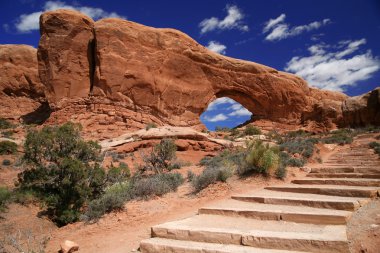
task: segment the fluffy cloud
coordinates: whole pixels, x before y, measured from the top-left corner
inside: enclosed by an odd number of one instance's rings
[[[218,98],[209,104],[208,109],[207,107],[207,111],[213,111],[211,110],[221,109],[217,107],[219,107],[219,105],[224,104],[228,104],[232,105],[236,103],[238,103],[232,99],[225,97],[221,97],[223,98]]]
[[[309,47],[310,56],[294,56],[286,65],[285,70],[296,74],[307,80],[309,84],[315,87],[332,90],[341,91],[350,86],[355,86],[359,82],[371,78],[373,74],[380,69],[380,62],[378,58],[373,56],[371,50],[369,50],[364,53],[353,55],[360,47],[366,43],[365,39],[353,41],[341,41],[336,46],[332,46],[324,44],[317,44]]]
[[[234,116],[238,117],[245,116],[250,116],[253,114],[250,112],[240,104],[236,102],[229,109],[234,110],[227,115],[230,116]]]
[[[198,25],[201,29],[201,34],[216,30],[221,30],[238,29],[242,31],[246,31],[250,30],[248,26],[244,24],[243,19],[244,19],[244,15],[238,7],[234,5],[227,5],[226,10],[227,8],[227,16],[222,20],[219,19],[215,17],[207,18],[209,19],[205,19]]]
[[[274,19],[271,19],[264,24],[263,33],[266,34],[265,40],[272,41],[278,41],[289,37],[293,37],[305,32],[315,30],[321,27],[330,23],[330,19],[325,19],[321,21],[315,21],[311,23],[304,25],[297,26],[291,27],[285,23],[286,14],[281,14],[280,16]]]
[[[228,119],[228,117],[222,113],[218,114],[214,116],[204,116],[203,119],[204,120],[208,122],[217,122],[224,121]]]
[[[42,13],[46,11],[50,11],[58,9],[65,9],[76,10],[81,12],[89,16],[94,19],[98,19],[102,18],[111,17],[126,18],[114,12],[108,12],[100,8],[96,8],[85,6],[76,6],[70,5],[60,1],[47,1],[44,5],[43,10],[41,11],[25,14],[20,15],[16,22],[15,27],[19,32],[24,33],[39,29],[39,18]]]
[[[228,48],[224,45],[216,41],[210,41],[207,46],[208,49],[212,51],[220,54],[225,54],[226,52],[226,48]]]

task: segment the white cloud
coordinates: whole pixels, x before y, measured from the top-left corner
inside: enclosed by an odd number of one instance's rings
[[[232,99],[231,99],[227,97],[221,97],[223,98],[218,98],[212,102],[208,105],[207,111],[211,111],[217,109],[218,106],[222,104],[233,104],[238,103]]]
[[[111,17],[122,18],[126,18],[114,12],[108,12],[100,8],[96,8],[85,6],[75,6],[67,4],[61,1],[47,1],[44,6],[42,11],[35,12],[27,14],[23,14],[19,16],[15,25],[16,29],[20,32],[25,33],[35,30],[39,30],[39,18],[42,13],[46,11],[50,11],[60,9],[65,9],[76,10],[81,12],[96,20],[97,19]]]
[[[228,119],[229,118],[225,115],[221,113],[219,114],[218,114],[214,116],[208,117],[210,116],[205,116],[203,119],[208,122],[215,122],[224,121]]]
[[[236,103],[229,107],[229,109],[234,110],[227,115],[230,116],[238,116],[236,117],[245,116],[250,116],[253,114],[250,112],[240,104],[236,102],[234,102]]]
[[[378,58],[373,56],[371,50],[361,54],[351,55],[358,50],[360,46],[366,43],[365,39],[353,41],[342,41],[337,44],[337,46],[331,46],[324,44],[317,44],[309,47],[310,56],[294,56],[286,65],[285,70],[296,74],[302,77],[309,82],[310,85],[318,88],[341,91],[350,86],[355,86],[359,82],[371,78],[374,73],[380,70],[380,62]]]
[[[210,41],[207,46],[208,49],[212,51],[220,54],[225,54],[226,52],[226,48],[228,48],[224,45],[216,41]]]
[[[238,29],[242,31],[248,31],[249,27],[242,21],[244,19],[244,15],[239,8],[235,5],[227,5],[226,9],[228,13],[226,17],[222,20],[219,19],[215,17],[207,18],[209,19],[205,19],[198,25],[201,29],[201,34],[216,30],[223,30]]]
[[[315,30],[321,27],[330,23],[330,19],[325,19],[321,21],[315,21],[305,25],[291,27],[285,23],[286,14],[281,14],[280,16],[274,19],[271,19],[264,24],[263,33],[266,34],[265,40],[272,41],[278,41],[289,37],[293,37],[305,32]]]

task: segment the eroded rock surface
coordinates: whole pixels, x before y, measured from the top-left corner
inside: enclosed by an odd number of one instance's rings
[[[38,113],[48,110],[47,105],[45,102],[44,87],[40,81],[38,74],[37,49],[26,45],[0,45],[0,117],[16,120],[23,119],[24,121],[37,120],[42,116]]]

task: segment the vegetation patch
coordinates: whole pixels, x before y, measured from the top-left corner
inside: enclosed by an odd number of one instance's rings
[[[9,141],[1,141],[0,144],[0,155],[6,155],[13,154],[17,153],[17,144],[13,142]]]
[[[370,148],[374,149],[375,153],[379,155],[380,158],[380,143],[376,142],[372,142],[369,144]]]
[[[147,131],[152,128],[157,128],[157,125],[154,123],[148,123],[145,128]]]
[[[6,208],[6,206],[9,201],[11,197],[11,193],[8,189],[4,187],[0,187],[0,212],[3,212]]]
[[[0,118],[0,129],[6,129],[13,128],[14,126],[14,125],[5,119],[4,118]]]

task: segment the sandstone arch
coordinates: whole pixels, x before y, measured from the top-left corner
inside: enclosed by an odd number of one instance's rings
[[[299,77],[259,64],[227,57],[211,52],[183,33],[172,29],[157,29],[121,19],[105,19],[95,22],[82,14],[67,9],[44,13],[41,17],[41,38],[38,51],[40,77],[46,88],[47,97],[54,111],[52,115],[54,122],[73,119],[73,115],[84,114],[88,124],[97,124],[118,122],[120,127],[142,127],[149,122],[179,126],[203,127],[198,117],[215,97],[226,96],[233,98],[253,113],[269,120],[314,127],[331,128],[342,122],[342,102],[348,97],[341,93],[318,90],[308,87],[307,83]]]

